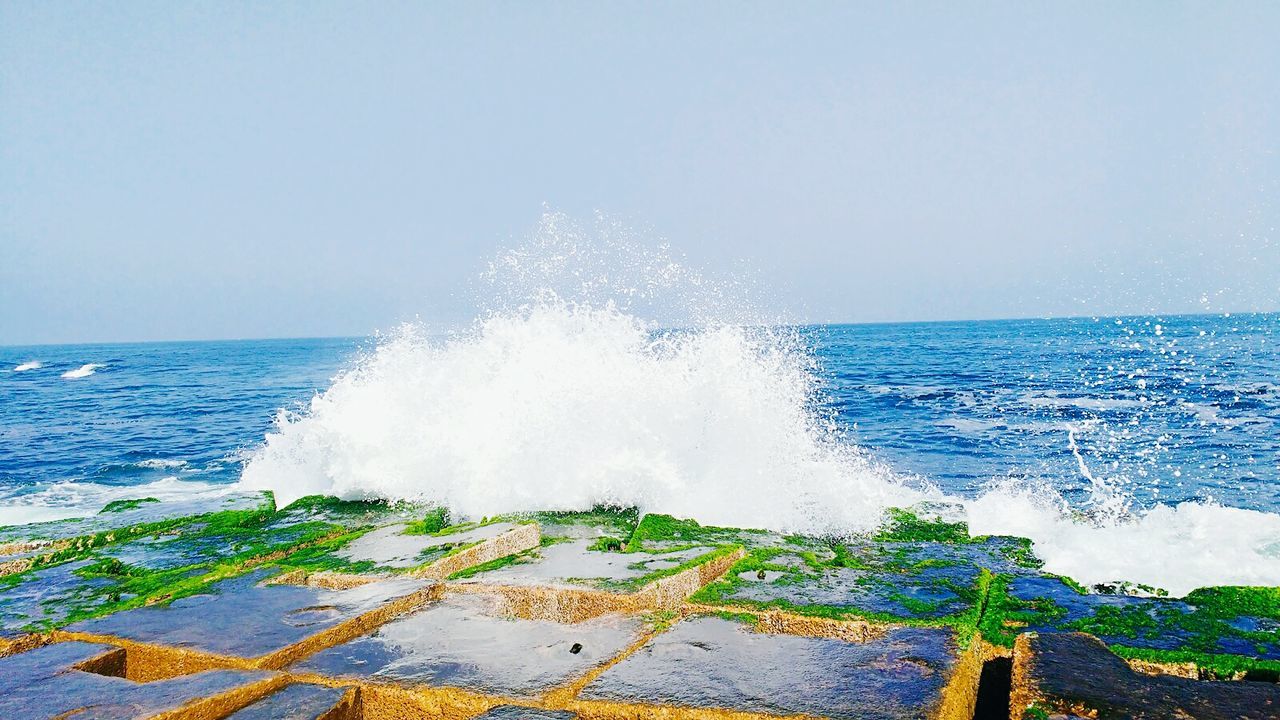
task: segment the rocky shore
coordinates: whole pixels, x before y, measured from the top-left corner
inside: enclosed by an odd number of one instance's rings
[[[609,507],[576,513],[534,513],[460,522],[436,508],[311,497],[278,510],[270,496],[243,495],[176,504],[142,499],[114,503],[92,518],[0,528],[0,718],[314,718],[358,720],[401,718],[714,718],[821,717],[854,719],[1087,718],[1280,718],[1280,588],[1205,587],[1180,598],[1123,583],[1087,588],[1043,571],[1027,539],[975,536],[934,508],[894,511],[876,535],[828,538],[699,525],[696,521]]]

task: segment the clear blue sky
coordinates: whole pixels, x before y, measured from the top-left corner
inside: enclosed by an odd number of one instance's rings
[[[1280,308],[1280,3],[1246,3],[499,3],[0,2],[0,343],[365,334],[415,315],[445,323],[469,317],[465,286],[495,249],[530,231],[545,206],[586,217],[598,209],[666,238],[695,264],[716,269],[744,260],[787,310],[812,321],[862,321]]]

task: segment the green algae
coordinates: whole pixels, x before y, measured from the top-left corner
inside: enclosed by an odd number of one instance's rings
[[[1012,575],[981,566],[974,584],[943,578],[935,582],[953,593],[966,609],[936,618],[943,601],[918,599],[901,592],[889,595],[908,612],[902,615],[849,607],[799,603],[784,599],[761,601],[731,597],[746,573],[777,572],[777,586],[802,584],[836,568],[865,571],[872,576],[855,582],[890,583],[926,570],[956,566],[960,561],[947,557],[915,557],[912,546],[974,546],[992,538],[969,536],[966,524],[923,519],[906,510],[891,511],[887,525],[864,546],[798,535],[779,536],[752,530],[709,526],[660,514],[640,515],[634,508],[599,507],[587,512],[550,512],[515,516],[518,523],[537,520],[554,525],[589,525],[607,532],[590,543],[589,551],[636,555],[638,569],[655,557],[699,547],[708,551],[668,567],[622,581],[579,580],[606,589],[629,591],[744,548],[749,551],[726,575],[695,593],[692,601],[724,607],[725,616],[749,616],[733,607],[786,610],[807,616],[953,628],[962,647],[978,635],[993,644],[1009,648],[1018,634],[1033,627],[1083,631],[1107,638],[1112,650],[1123,657],[1161,663],[1193,663],[1208,677],[1240,677],[1243,673],[1280,670],[1280,661],[1223,652],[1219,643],[1226,638],[1253,644],[1259,656],[1280,645],[1280,633],[1257,625],[1233,626],[1239,618],[1280,619],[1280,588],[1225,587],[1196,589],[1180,602],[1151,599],[1151,605],[1099,606],[1089,616],[1066,622],[1067,610],[1049,598],[1020,599],[1009,594]],[[34,622],[28,629],[44,630],[146,604],[166,602],[202,592],[210,582],[243,573],[252,558],[283,552],[278,568],[365,573],[383,571],[370,561],[347,561],[333,553],[374,528],[373,523],[351,529],[320,521],[290,524],[287,539],[273,523],[304,513],[338,515],[366,520],[387,516],[390,506],[379,502],[349,501],[312,496],[283,509],[228,510],[127,526],[71,538],[67,547],[34,558],[30,570],[0,578],[0,591],[17,586],[36,570],[71,561],[90,560],[74,574],[101,584],[66,602],[67,613],[55,621]],[[237,549],[229,556],[174,568],[150,569],[99,554],[110,546],[150,537],[165,542],[223,537]],[[432,508],[409,525],[418,534],[445,536],[513,517],[450,525],[446,509]],[[1025,569],[1041,566],[1026,538],[1001,538],[983,551]],[[536,551],[526,551],[452,574],[450,580],[468,578],[511,565],[536,560]],[[1168,636],[1178,638],[1178,649],[1158,650],[1128,644]],[[447,544],[430,561],[467,549],[476,543]],[[1069,578],[1054,576],[1075,593],[1089,595],[1089,590]],[[571,541],[568,537],[543,536],[542,546]],[[1126,594],[1135,587],[1124,583],[1101,589]],[[783,554],[800,559],[787,565],[778,561]]]
[[[606,505],[597,505],[587,511],[548,511],[532,513],[522,516],[545,525],[581,525],[602,528],[611,534],[629,541],[639,521],[639,512],[637,508]]]
[[[1161,623],[1153,615],[1150,608],[1138,605],[1126,606],[1102,606],[1095,609],[1093,615],[1067,623],[1064,628],[1070,630],[1090,633],[1096,636],[1111,638],[1142,638],[1155,637],[1161,627]]]
[[[1095,594],[1104,595],[1140,595],[1154,597],[1169,597],[1170,593],[1164,589],[1141,583],[1133,583],[1125,581],[1095,584],[1092,589]]]
[[[174,518],[111,529],[68,539],[64,548],[33,558],[31,566],[33,570],[84,558],[94,551],[108,546],[148,536],[177,533],[194,528],[201,535],[261,526],[274,515],[274,510],[261,509],[257,510],[229,510],[179,518]]]
[[[1022,720],[1050,720],[1051,716],[1049,712],[1037,704],[1032,704],[1023,711]]]
[[[1259,659],[1246,656],[1184,650],[1162,650],[1143,648],[1138,648],[1116,643],[1108,645],[1109,649],[1122,658],[1162,664],[1193,664],[1199,672],[1202,679],[1236,680],[1247,674],[1262,671],[1280,673],[1280,661]]]
[[[403,501],[391,502],[379,499],[344,500],[334,497],[314,495],[301,498],[281,510],[285,514],[293,517],[313,519],[336,523],[351,529],[396,521],[413,521],[420,517],[424,509],[420,505]]]
[[[37,572],[66,562],[89,561],[72,572],[86,583],[72,588],[71,595],[52,601],[42,601],[40,605],[57,605],[57,613],[46,612],[23,629],[42,631],[146,604],[163,603],[201,592],[209,583],[246,572],[253,560],[278,554],[278,569],[335,570],[358,573],[375,570],[373,562],[348,562],[331,553],[374,528],[373,524],[351,530],[323,521],[297,522],[297,516],[340,513],[360,517],[379,509],[376,504],[316,497],[306,498],[277,513],[270,497],[271,506],[254,510],[227,510],[117,528],[70,539],[64,548],[34,558],[29,569],[0,578],[0,587],[14,587],[26,581],[38,582]],[[177,551],[177,566],[151,568],[129,563],[100,553],[111,547],[135,541],[147,542],[138,551],[146,559],[150,546],[168,554],[168,547]],[[467,549],[477,543],[456,543],[445,546],[435,559]],[[195,559],[189,563],[183,549],[189,547]],[[212,543],[207,548],[194,545],[201,542]]]
[[[242,573],[250,561],[274,553],[282,552],[332,533],[336,527],[321,523],[304,523],[281,528],[266,527],[275,511],[264,510],[230,510],[145,524],[76,539],[70,546],[50,556],[42,556],[29,568],[6,578],[11,587],[23,582],[39,582],[39,572],[54,566],[75,561],[88,561],[72,573],[86,581],[71,596],[41,602],[47,609],[42,618],[21,628],[28,631],[46,631],[72,623],[151,603],[164,602],[198,593],[210,582]],[[127,542],[148,540],[163,545],[213,541],[222,547],[210,549],[205,557],[171,567],[151,568],[129,563],[100,553],[107,548]]]
[[[298,499],[280,510],[285,511],[300,511],[304,510],[313,512],[326,511],[342,514],[359,514],[364,512],[372,505],[387,505],[384,501],[344,500],[333,496],[315,495],[309,495]]]
[[[781,610],[801,615],[836,620],[860,620],[925,627],[951,627],[956,629],[958,639],[965,647],[976,630],[992,574],[983,569],[973,587],[956,586],[957,594],[968,606],[966,610],[941,617],[907,616],[849,606],[838,606],[815,603],[798,603],[785,599],[757,600],[732,596],[742,581],[740,574],[761,571],[785,572],[788,568],[761,561],[758,550],[737,563],[721,578],[705,586],[689,599],[694,602],[705,604],[744,607],[760,610]]]
[[[924,582],[924,586],[943,588],[953,596],[931,599],[914,597],[894,588],[905,576],[914,577],[924,569],[955,566],[957,561],[943,558],[910,559],[909,552],[923,541],[914,541],[910,547],[900,547],[904,537],[915,537],[921,526],[898,523],[898,531],[881,535],[870,545],[853,549],[843,542],[796,536],[786,538],[786,546],[754,547],[724,575],[695,593],[691,600],[705,604],[783,610],[803,615],[840,620],[854,619],[928,627],[947,626],[956,628],[962,642],[967,642],[976,630],[993,575],[988,569],[975,567],[972,584],[945,577]],[[817,582],[827,573],[841,569],[860,570],[860,575],[848,580],[850,586],[883,591],[883,597],[900,605],[906,613],[894,613],[851,604],[837,605],[798,601],[785,597],[765,599],[744,597],[741,590],[748,581],[742,576],[779,574],[770,584],[781,587]],[[780,556],[799,558],[803,564],[799,567],[777,561]],[[940,529],[934,522],[924,533],[937,538]],[[953,528],[942,528],[943,537],[957,538]],[[960,608],[950,613],[943,612],[949,605]]]
[[[628,540],[623,538],[608,536],[602,536],[594,541],[588,548],[588,550],[602,552],[624,552]]]
[[[403,534],[420,534],[441,537],[458,534],[479,528],[507,521],[524,523],[533,521],[522,520],[518,520],[504,516],[485,517],[478,521],[463,522],[444,526],[433,532],[412,533],[406,532]]]
[[[1194,590],[1185,597],[1185,602],[1194,606],[1206,617],[1217,618],[1234,618],[1242,615],[1280,619],[1280,587],[1234,586],[1221,586]]]
[[[484,573],[515,565],[537,562],[539,558],[536,548],[508,555],[452,573],[447,580],[458,580],[470,578]],[[572,542],[572,538],[542,535],[538,548],[543,548],[558,544]]]
[[[1005,558],[1018,567],[1036,569],[1043,567],[1043,561],[1035,555],[1032,541],[1027,538],[1012,536],[982,535],[971,535],[967,523],[962,521],[950,522],[940,519],[923,518],[909,510],[901,508],[890,508],[886,513],[886,523],[871,539],[883,543],[932,543],[950,545],[981,544],[999,540],[998,550]]]
[[[745,625],[753,628],[758,626],[759,622],[759,616],[751,613],[735,612],[724,610],[707,613],[711,616]]]
[[[655,570],[624,580],[595,582],[599,587],[616,591],[633,592],[651,583],[683,572],[742,550],[743,545],[725,540],[735,540],[743,533],[764,532],[701,525],[695,521],[663,514],[649,513],[640,518],[626,539],[606,536],[595,541],[588,549],[592,551],[640,554],[651,557],[707,546],[708,551],[686,559],[672,566]],[[647,569],[647,559],[632,564],[631,568],[639,570]]]
[[[735,545],[724,545],[685,560],[675,565],[653,571],[637,577],[621,581],[613,581],[597,583],[600,587],[624,591],[636,591],[653,582],[676,575],[685,571],[725,557],[741,550],[741,546]]]
[[[669,515],[654,513],[648,513],[643,516],[631,534],[625,547],[626,552],[645,551],[650,545],[661,544],[668,550],[685,549],[699,545],[714,546],[741,543],[744,536],[769,534],[763,530],[704,526],[691,519],[680,519]]]
[[[366,526],[331,537],[312,544],[308,547],[295,550],[279,560],[277,564],[290,570],[301,570],[309,572],[342,572],[359,574],[373,571],[377,565],[370,560],[351,561],[333,554],[352,541],[375,529],[373,526]]]
[[[435,535],[449,527],[449,511],[445,508],[435,508],[430,511],[420,520],[408,524],[402,534],[407,535]]]
[[[675,541],[692,544],[703,538],[704,531],[697,521],[678,519],[668,515],[650,513],[643,516],[628,540],[626,551],[637,552],[643,549],[646,541],[668,542]]]
[[[1280,632],[1264,629],[1247,630],[1232,624],[1244,619],[1280,621],[1280,588],[1254,587],[1220,587],[1196,589],[1181,600],[1161,598],[1136,598],[1125,604],[1099,604],[1083,617],[1067,620],[1068,610],[1049,597],[1017,598],[1008,593],[1007,578],[1001,577],[991,592],[986,613],[979,627],[984,640],[1009,648],[1018,634],[1027,629],[1085,632],[1103,639],[1111,650],[1122,657],[1157,663],[1193,663],[1203,676],[1213,678],[1238,678],[1242,673],[1280,670],[1280,660],[1259,658],[1280,643]],[[1254,654],[1224,652],[1223,642],[1252,647]],[[1084,588],[1065,577],[1052,576],[1075,593],[1089,595]]]
[[[159,499],[152,497],[143,497],[145,498],[115,500],[110,502],[99,511],[99,514],[104,514],[120,512],[135,509],[145,504],[161,502]]]
[[[897,542],[912,543],[917,542],[932,543],[961,544],[979,541],[970,536],[966,522],[947,522],[939,519],[935,520],[923,519],[908,510],[893,507],[887,511],[888,522],[872,539],[881,542]]]
[[[1044,563],[1034,552],[1032,541],[1027,538],[1008,536],[999,536],[1007,542],[1001,546],[1001,552],[1012,563],[1020,567],[1030,569],[1038,569],[1043,567]]]
[[[1067,611],[1049,598],[1037,598],[1030,600],[1022,600],[1009,593],[1010,574],[991,574],[980,618],[976,628],[987,643],[1011,649],[1016,638],[1026,627],[1052,624],[1066,616]]]
[[[643,618],[651,632],[662,632],[668,629],[678,621],[681,617],[679,611],[667,609],[668,610],[655,610],[644,613]]]
[[[1088,588],[1071,578],[1066,576],[1056,575],[1045,573],[1045,577],[1053,577],[1057,579],[1080,595],[1086,595],[1090,594]]]
[[[691,600],[711,605],[783,610],[809,616],[840,620],[856,619],[913,626],[953,628],[960,646],[967,647],[979,632],[1001,645],[1011,646],[1014,636],[1004,623],[1018,624],[1020,616],[1036,614],[1037,608],[1025,607],[1007,594],[1010,575],[997,571],[999,557],[1016,567],[1039,567],[1041,561],[1032,554],[1030,540],[1000,536],[970,536],[966,523],[924,519],[907,510],[894,509],[881,530],[852,545],[844,541],[793,535],[784,537],[785,546],[755,547],[725,574],[696,593]],[[752,573],[762,579],[771,572],[778,576],[769,583],[775,587],[802,586],[821,580],[826,574],[845,570],[858,571],[841,581],[870,593],[866,603],[832,604],[799,601],[782,592],[775,598],[749,597],[742,591]],[[921,557],[921,551],[936,546],[976,548],[959,554]],[[938,574],[936,570],[955,567],[960,573]],[[882,601],[898,606],[897,612],[885,610]],[[919,589],[918,595],[911,595],[903,584]],[[997,564],[987,567],[987,557]]]
[[[505,556],[455,572],[448,576],[447,580],[458,580],[470,578],[476,575],[506,567],[524,562],[531,562],[535,560],[531,550]]]
[[[98,577],[122,578],[129,577],[137,577],[145,575],[147,571],[143,568],[133,566],[114,558],[101,558],[89,565],[75,570],[77,574],[87,578]]]
[[[693,541],[700,531],[708,530],[716,537],[723,537],[724,528],[705,528],[691,521],[680,520],[664,515],[647,515],[641,520],[634,508],[598,507],[586,512],[547,512],[521,516],[527,521],[533,518],[549,526],[548,533],[555,533],[557,528],[574,525],[582,525],[619,533],[599,536],[583,547],[584,551],[605,553],[623,558],[636,558],[627,567],[639,573],[635,576],[623,579],[588,577],[564,577],[563,582],[592,587],[613,592],[634,592],[655,581],[678,574],[738,551],[742,546],[734,544],[708,545]],[[465,579],[510,566],[538,562],[541,557],[536,548],[454,573],[449,580]],[[648,564],[667,555],[705,547],[703,551],[669,566],[650,570]],[[586,541],[570,536],[544,534],[540,546],[547,547],[554,544]],[[646,542],[661,544],[657,546],[646,546]]]
[[[355,574],[375,573],[386,575],[400,575],[412,573],[422,568],[481,544],[485,540],[447,542],[423,548],[414,559],[413,564],[403,567],[382,565],[372,560],[353,560],[340,556],[338,552],[360,537],[379,527],[370,525],[349,531],[288,555],[279,563],[290,568],[310,572],[328,571]],[[415,527],[411,524],[400,534],[447,538],[467,531],[505,521],[503,517],[486,518],[477,522],[468,522],[440,527],[447,517],[447,511],[433,511]]]
[[[1275,632],[1242,630],[1231,625],[1231,621],[1244,617],[1280,620],[1280,588],[1248,587],[1214,587],[1195,590],[1182,600],[1193,609],[1187,613],[1177,603],[1157,601],[1118,608],[1105,606],[1097,608],[1093,615],[1067,624],[1066,629],[1081,631],[1112,639],[1112,645],[1124,645],[1123,639],[1153,639],[1173,635],[1184,639],[1182,650],[1204,656],[1219,656],[1219,643],[1225,639],[1235,639],[1259,645],[1258,654],[1265,652],[1265,644],[1280,642],[1280,634]]]

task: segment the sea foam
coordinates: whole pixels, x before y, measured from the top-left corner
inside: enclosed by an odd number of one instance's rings
[[[67,371],[62,373],[61,377],[65,379],[77,379],[87,377],[96,373],[96,371],[105,365],[97,363],[87,363],[76,369]]]
[[[949,497],[919,478],[895,472],[847,440],[822,407],[818,371],[800,333],[782,326],[742,321],[742,303],[661,252],[619,251],[607,237],[602,246],[561,216],[549,215],[531,243],[504,254],[491,266],[490,281],[498,294],[469,331],[433,339],[421,325],[406,325],[388,336],[300,412],[281,411],[263,445],[250,453],[239,487],[271,490],[282,505],[307,494],[429,501],[470,516],[541,509],[585,509],[600,503],[625,504],[713,523],[838,535],[874,529],[888,509],[933,501],[959,507],[975,533],[1008,533],[1032,538],[1048,569],[1090,584],[1128,579],[1181,593],[1199,586],[1228,583],[1280,585],[1280,516],[1196,502],[1134,511],[1115,483],[1088,473],[1093,495],[1084,507],[1073,507],[1051,489],[997,480],[977,498]],[[648,310],[682,308],[685,316],[662,323],[684,329],[658,332]],[[716,316],[715,307],[733,307],[732,321]]]
[[[880,469],[856,447],[834,441],[833,432],[811,408],[814,383],[807,358],[767,331],[728,326],[655,336],[633,317],[615,309],[592,309],[552,301],[519,312],[488,317],[471,334],[434,343],[413,326],[403,328],[316,398],[304,414],[280,413],[275,431],[252,457],[241,478],[244,487],[274,490],[280,503],[313,493],[434,500],[472,517],[520,510],[588,508],[597,503],[623,504],[716,522],[822,532],[875,526],[886,506],[909,505],[937,494]]]
[[[93,515],[111,501],[152,497],[162,501],[186,500],[204,496],[218,496],[230,494],[234,490],[225,484],[181,480],[176,477],[166,477],[140,485],[112,485],[89,482],[64,481],[48,483],[38,487],[10,488],[8,493],[0,493],[0,526],[51,521]]]
[[[39,369],[44,365],[39,361],[27,361],[19,364],[13,368],[12,372],[24,372]]]

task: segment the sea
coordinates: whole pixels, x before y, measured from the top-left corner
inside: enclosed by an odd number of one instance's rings
[[[1280,314],[1217,314],[747,328],[730,326],[681,333],[653,330],[623,311],[552,304],[487,318],[467,332],[439,336],[411,327],[391,337],[0,347],[0,525],[91,515],[111,500],[145,495],[162,499],[242,489],[274,489],[282,502],[310,492],[436,501],[469,514],[619,501],[710,520],[828,532],[866,529],[885,507],[918,502],[958,505],[978,530],[1021,531],[1061,567],[1082,575],[1113,553],[1133,555],[1098,571],[1098,577],[1127,572],[1178,589],[1215,582],[1280,583]],[[1218,553],[1199,562],[1178,557],[1208,544]]]

